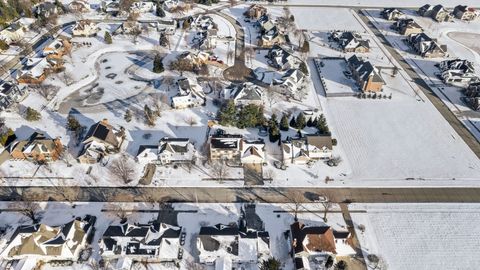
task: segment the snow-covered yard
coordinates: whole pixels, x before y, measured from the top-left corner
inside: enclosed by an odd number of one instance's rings
[[[476,224],[480,221],[479,204],[364,204],[362,205],[352,205],[349,209],[366,210],[366,213],[355,213],[351,214],[362,248],[365,257],[369,254],[379,255],[385,259],[390,270],[411,269],[422,269],[426,270],[443,269],[477,269],[480,262],[480,252],[478,248],[479,236],[475,231]],[[362,224],[365,228],[364,233],[357,227]]]

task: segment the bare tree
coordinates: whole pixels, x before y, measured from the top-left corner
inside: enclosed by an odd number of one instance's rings
[[[230,167],[227,166],[226,161],[222,160],[216,160],[218,161],[214,161],[211,168],[212,168],[211,172],[213,177],[221,183],[230,175]]]
[[[163,84],[167,85],[167,91],[170,91],[170,87],[172,86],[175,81],[175,78],[172,76],[165,76],[162,80],[162,84]]]
[[[47,100],[51,100],[56,93],[58,92],[59,88],[59,87],[48,84],[40,84],[36,85],[32,85],[31,88],[32,88],[39,94]]]
[[[138,37],[142,34],[142,30],[137,26],[132,29],[131,29],[129,33],[132,38],[132,42],[135,44],[137,43]]]
[[[303,207],[304,199],[305,201],[305,196],[302,194],[294,191],[290,198],[291,201],[294,205],[294,217],[296,221],[298,217],[298,213],[301,207]]]
[[[272,85],[272,86],[267,87],[265,92],[267,100],[269,104],[270,109],[277,103],[281,97],[281,89],[280,87],[276,85]]]
[[[161,93],[153,96],[154,100],[154,106],[155,112],[158,117],[160,117],[162,112],[168,109],[169,109],[170,105],[169,104],[169,99],[167,95],[162,93]]]
[[[262,174],[264,175],[264,179],[273,180],[274,176],[275,178],[275,173],[272,169],[268,169]]]
[[[197,120],[194,117],[190,116],[191,117],[187,117],[185,120],[185,121],[188,125],[193,126],[197,124]]]
[[[324,209],[324,214],[323,218],[324,222],[327,222],[327,215],[331,209],[333,205],[333,204],[330,200],[328,196],[324,194],[320,196],[320,202]]]
[[[18,205],[19,209],[19,212],[24,216],[28,218],[32,221],[32,224],[37,224],[40,220],[42,216],[40,207],[37,203],[29,201],[23,201]]]
[[[74,80],[70,73],[67,73],[66,69],[64,69],[64,71],[62,73],[62,78],[64,82],[67,86],[71,85],[74,81]]]
[[[121,156],[113,160],[111,164],[109,169],[112,174],[120,179],[126,184],[130,183],[135,175],[135,164],[127,155],[123,154]]]
[[[206,269],[204,265],[200,264],[195,262],[194,259],[189,259],[188,261],[187,259],[186,266],[187,266],[186,268],[190,270],[204,270]]]

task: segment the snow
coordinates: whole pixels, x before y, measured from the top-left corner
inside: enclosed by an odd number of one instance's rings
[[[361,244],[364,255],[373,254],[379,255],[387,261],[388,269],[394,270],[399,269],[478,269],[480,254],[478,247],[479,236],[474,231],[472,225],[480,221],[479,204],[371,204],[353,205],[349,208],[359,211],[351,213]],[[357,227],[361,224],[365,226],[365,233],[361,232]]]

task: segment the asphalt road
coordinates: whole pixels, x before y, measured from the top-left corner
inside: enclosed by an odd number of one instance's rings
[[[367,17],[359,10],[357,10],[359,16],[362,20],[373,32],[379,39],[386,48],[390,54],[401,66],[412,79],[417,86],[426,95],[429,100],[470,148],[480,159],[480,143],[472,134],[458,119],[455,115],[435,93],[431,89],[428,85],[415,71],[403,57],[388,41],[385,37]]]
[[[162,201],[167,202],[197,202],[220,203],[249,202],[279,203],[300,202],[313,202],[321,196],[327,197],[333,202],[339,203],[343,202],[372,203],[429,203],[433,202],[450,203],[459,203],[463,202],[480,203],[480,188],[460,187],[441,187],[437,188],[429,187],[400,188],[378,187],[361,187],[327,188],[303,187],[304,188],[286,187],[279,188],[271,187],[244,187],[240,188],[212,187],[0,187],[0,201],[18,201],[22,200],[41,201],[63,201],[118,202],[157,202]]]

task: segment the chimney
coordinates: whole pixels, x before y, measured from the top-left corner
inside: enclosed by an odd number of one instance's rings
[[[105,118],[100,122],[104,125],[108,125],[108,120],[109,119]]]

